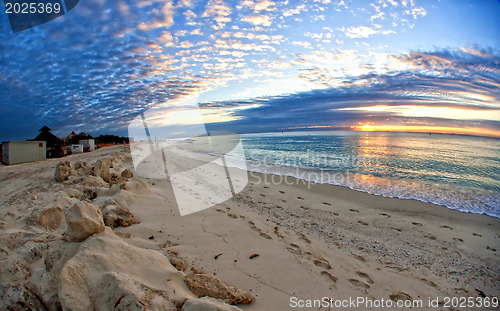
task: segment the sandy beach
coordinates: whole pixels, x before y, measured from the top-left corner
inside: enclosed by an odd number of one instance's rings
[[[54,179],[54,170],[61,159],[0,167],[1,236],[0,243],[1,309],[26,310],[92,310],[130,309],[161,310],[238,310],[222,302],[238,303],[236,307],[245,310],[335,310],[335,306],[306,306],[326,297],[340,301],[362,298],[367,300],[417,303],[413,309],[430,310],[467,310],[447,303],[446,297],[492,299],[500,296],[500,220],[490,216],[465,213],[418,201],[381,197],[331,185],[311,184],[289,177],[249,173],[249,183],[244,190],[231,199],[208,209],[185,216],[179,215],[171,188],[167,181],[120,175],[125,169],[134,170],[127,146],[117,146],[63,158],[72,164],[71,175],[60,183]],[[102,216],[107,226],[98,224],[95,232],[79,240],[76,229],[71,229],[74,209],[85,204],[97,207],[95,213]],[[97,173],[104,158],[109,158],[110,176],[107,182]],[[366,305],[339,309],[375,310],[379,307]],[[223,300],[199,299],[203,294]],[[232,292],[229,298],[220,296],[221,292]],[[438,305],[429,307],[429,301],[435,301]],[[74,165],[83,160],[87,165]]]

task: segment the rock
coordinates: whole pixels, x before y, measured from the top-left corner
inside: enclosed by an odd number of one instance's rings
[[[124,180],[124,178],[116,173],[111,173],[109,178],[109,182],[110,186],[111,186],[115,184],[119,184],[123,182]]]
[[[39,298],[26,288],[24,284],[20,284],[6,289],[1,291],[2,293],[2,302],[6,309],[12,311],[42,311],[47,309],[40,300]]]
[[[133,173],[130,169],[126,169],[121,172],[121,176],[126,179],[134,178],[133,177]]]
[[[68,227],[66,233],[70,241],[82,241],[94,234],[104,231],[104,226],[102,214],[98,207],[88,202],[83,201],[74,204],[71,208],[68,209],[65,215]]]
[[[199,297],[207,296],[218,299],[221,299],[225,302],[231,304],[248,304],[254,301],[254,297],[248,293],[240,289],[237,289],[230,285],[208,274],[195,273],[191,273],[186,276],[185,280],[188,287],[193,293]]]
[[[229,305],[220,300],[215,299],[210,297],[204,297],[196,299],[188,299],[184,304],[181,310],[184,311],[241,311],[241,309],[237,307]]]
[[[66,192],[69,197],[72,198],[80,199],[81,195],[80,191],[79,191],[76,189],[70,189]]]
[[[82,200],[91,200],[89,201],[96,199],[98,195],[97,194],[93,189],[89,188],[85,188],[80,198]]]
[[[76,163],[75,161],[74,167],[76,170],[80,169],[88,167],[87,166],[87,162],[83,161],[77,161]]]
[[[60,274],[59,297],[63,310],[93,310],[97,305],[102,310],[178,310],[187,299],[196,299],[195,295],[191,293],[183,281],[183,274],[175,269],[169,262],[167,258],[156,250],[138,248],[127,243],[115,235],[111,229],[107,228],[103,233],[91,237],[81,244],[77,253],[67,262]]]
[[[81,176],[88,175],[92,172],[92,168],[84,161],[78,161],[74,163],[74,169],[77,174]]]
[[[68,179],[72,172],[72,167],[70,161],[65,160],[67,161],[60,161],[57,165],[55,170],[54,175],[56,181],[61,182]]]
[[[61,227],[64,223],[66,210],[62,208],[58,207],[54,207],[43,210],[41,213],[40,220],[40,224],[45,228],[51,230],[55,230]]]
[[[112,228],[115,228],[120,226],[127,227],[135,223],[136,223],[134,215],[125,207],[120,207],[116,205],[107,205],[102,211],[104,222],[106,225]]]
[[[109,182],[110,172],[110,161],[108,158],[104,158],[96,161],[96,162],[92,168],[92,175],[103,178],[104,181]]]

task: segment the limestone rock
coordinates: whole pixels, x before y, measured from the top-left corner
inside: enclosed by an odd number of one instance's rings
[[[88,167],[87,166],[87,162],[83,161],[77,161],[76,163],[75,161],[74,167],[76,170],[80,169]]]
[[[109,178],[109,182],[110,186],[114,185],[115,184],[119,184],[124,181],[124,178],[116,173],[111,173]]]
[[[191,273],[186,276],[185,281],[190,290],[199,297],[209,296],[217,299],[221,299],[225,302],[231,304],[248,304],[254,301],[254,297],[247,292],[240,289],[237,289],[230,285],[208,274],[196,273]]]
[[[97,160],[92,169],[92,175],[100,177],[102,177],[104,181],[109,182],[110,172],[110,161],[108,158],[105,158]]]
[[[229,305],[220,300],[215,299],[210,297],[204,297],[196,299],[188,299],[184,304],[181,310],[184,311],[241,311],[241,309],[237,307]]]
[[[175,269],[162,254],[154,250],[138,248],[125,242],[114,234],[109,227],[103,233],[93,236],[80,245],[79,249],[73,258],[67,261],[60,274],[59,295],[62,310],[93,310],[95,306],[99,306],[99,310],[178,310],[187,299],[197,298],[189,290],[183,281],[183,274]]]
[[[78,161],[74,163],[74,169],[77,174],[81,176],[85,175],[89,175],[92,171],[92,168],[84,161]]]
[[[59,182],[63,182],[63,181],[68,179],[72,172],[72,167],[70,161],[65,160],[67,161],[60,161],[57,165],[54,174],[55,180]]]
[[[104,226],[102,214],[98,207],[90,203],[82,201],[74,204],[71,208],[69,208],[65,214],[68,227],[66,233],[70,241],[82,241],[94,234],[104,231]]]
[[[134,178],[133,177],[133,173],[130,169],[126,169],[121,172],[121,176],[126,179]]]
[[[136,223],[134,215],[125,207],[120,207],[116,205],[107,205],[102,211],[104,222],[106,225],[112,228],[115,228],[120,226],[127,227],[135,223]]]

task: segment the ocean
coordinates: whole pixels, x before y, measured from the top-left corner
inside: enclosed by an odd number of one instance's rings
[[[484,214],[500,218],[500,139],[441,134],[378,132],[294,132],[288,133],[247,134],[241,135],[248,170],[258,172],[286,176],[291,176],[317,183],[325,183],[342,186],[376,195],[429,202],[465,212]]]

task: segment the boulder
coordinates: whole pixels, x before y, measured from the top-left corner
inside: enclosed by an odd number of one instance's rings
[[[84,168],[88,167],[87,166],[87,162],[83,161],[77,161],[76,163],[75,161],[74,168],[77,170]]]
[[[115,184],[119,184],[123,182],[124,180],[124,178],[116,173],[111,173],[109,178],[109,182],[110,186],[111,186]]]
[[[241,309],[237,307],[229,305],[220,300],[215,299],[210,297],[204,297],[196,299],[188,299],[184,304],[181,310],[184,311],[241,311]]]
[[[104,158],[96,161],[96,162],[92,168],[92,175],[103,178],[104,181],[109,182],[110,172],[110,161],[108,158]]]
[[[238,289],[210,275],[202,273],[195,273],[187,274],[185,280],[188,287],[193,293],[199,297],[209,296],[213,298],[220,299],[229,304],[249,304],[254,301],[254,297],[250,294],[240,289]]]
[[[103,232],[105,228],[103,220],[102,214],[98,207],[90,203],[83,201],[74,204],[72,207],[68,209],[65,215],[68,227],[67,226],[66,235],[70,241],[82,241],[86,239],[90,236],[97,233]]]
[[[92,169],[85,161],[78,161],[74,163],[74,169],[78,175],[82,176],[87,175],[91,173]]]
[[[110,204],[105,207],[102,211],[104,222],[106,225],[112,228],[115,228],[120,226],[127,227],[135,223],[136,223],[134,215],[126,208],[115,205]]]
[[[130,169],[126,169],[122,171],[121,174],[122,177],[128,180],[128,179],[133,178],[133,173]]]
[[[60,274],[59,294],[62,310],[93,310],[97,305],[102,310],[178,310],[187,299],[197,298],[187,287],[183,281],[183,274],[175,269],[169,262],[167,258],[157,251],[149,249],[138,248],[127,243],[115,235],[111,229],[107,228],[103,233],[91,237],[81,244],[77,253],[65,265]]]
[[[67,161],[60,161],[57,165],[54,174],[55,180],[59,182],[63,182],[63,181],[68,179],[70,176],[72,172],[72,167],[70,161],[65,160]]]

